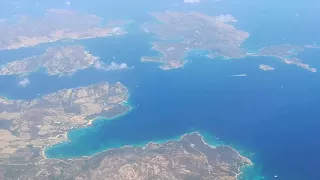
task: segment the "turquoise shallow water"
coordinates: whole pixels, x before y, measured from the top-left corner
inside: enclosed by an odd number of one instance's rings
[[[147,50],[142,46],[132,54],[130,48],[123,50],[118,49],[120,45],[111,47],[107,41],[97,40],[94,45],[101,43],[101,47],[110,47],[110,52],[118,52],[117,59],[126,59],[129,64],[134,65],[134,69],[124,72],[107,75],[102,72],[86,71],[80,72],[73,77],[73,83],[78,84],[76,80],[81,79],[85,76],[94,77],[98,80],[120,81],[128,86],[130,93],[130,104],[135,108],[126,115],[111,121],[99,121],[89,128],[75,130],[70,132],[69,137],[72,143],[66,143],[47,149],[46,153],[47,157],[66,158],[91,155],[100,151],[126,145],[142,145],[150,141],[164,141],[180,136],[185,133],[198,130],[209,133],[205,136],[210,141],[208,134],[212,134],[211,143],[217,144],[216,138],[220,138],[220,143],[230,145],[252,159],[256,166],[252,168],[246,168],[244,179],[259,179],[263,175],[267,179],[271,179],[276,175],[285,179],[301,179],[305,174],[317,170],[310,168],[302,169],[302,164],[317,162],[310,159],[297,159],[296,155],[307,152],[316,160],[318,146],[315,139],[317,132],[312,130],[319,126],[316,120],[318,113],[307,107],[318,102],[319,96],[318,74],[313,74],[303,69],[284,64],[271,58],[249,58],[241,60],[229,61],[210,60],[196,53],[189,56],[190,62],[184,68],[172,71],[162,71],[156,68],[157,64],[129,61],[139,56],[137,53]],[[273,72],[266,72],[260,71],[257,66],[262,63],[270,64],[277,69]],[[233,77],[229,75],[247,73],[247,77]],[[297,140],[305,143],[299,148],[295,147]],[[296,160],[300,160],[301,166],[296,165]],[[302,116],[313,113],[306,119]]]
[[[162,71],[157,68],[157,64],[139,62],[140,56],[151,55],[149,43],[151,38],[135,32],[124,37],[116,38],[105,38],[86,41],[80,41],[94,54],[100,56],[103,61],[110,62],[115,55],[118,62],[125,62],[134,68],[124,72],[111,72],[95,71],[91,69],[80,71],[72,77],[61,78],[48,76],[40,71],[30,75],[31,85],[25,88],[17,88],[18,77],[0,77],[1,94],[11,98],[18,98],[29,99],[64,88],[71,88],[103,81],[115,82],[120,81],[127,85],[131,94],[129,102],[135,108],[129,113],[114,120],[98,120],[92,127],[74,130],[69,133],[70,143],[65,143],[46,149],[47,156],[57,158],[67,158],[93,154],[109,148],[114,148],[126,145],[137,145],[141,146],[150,141],[162,142],[172,139],[176,139],[186,132],[197,131],[203,132],[206,140],[212,144],[229,144],[256,163],[253,168],[245,168],[242,179],[273,179],[276,174],[282,180],[319,179],[318,168],[320,145],[318,140],[320,124],[319,122],[320,90],[319,74],[313,74],[292,65],[286,65],[272,58],[247,58],[242,60],[226,61],[210,60],[196,53],[187,58],[193,62],[187,64],[183,69],[168,71]],[[209,14],[231,13],[239,20],[238,27],[249,32],[251,36],[245,43],[245,47],[254,51],[263,46],[285,43],[290,43],[302,45],[316,41],[320,41],[318,34],[320,26],[313,26],[319,16],[318,11],[309,11],[308,3],[302,5],[297,2],[282,1],[278,6],[272,6],[273,1],[264,2],[260,1],[249,3],[230,0],[213,7],[202,5],[180,7],[184,10],[200,10]],[[29,48],[16,51],[0,52],[1,63],[26,56],[36,54],[44,50],[47,45],[34,48]],[[319,50],[307,50],[298,56],[320,70]],[[270,64],[277,69],[273,72],[263,72],[258,69],[260,63]],[[136,16],[144,19],[144,11],[133,10]],[[241,74],[247,73],[248,77],[231,77],[230,75]],[[102,8],[96,11],[102,15],[106,10]],[[118,17],[121,12],[108,18]],[[315,0],[313,10],[317,7]],[[51,83],[44,86],[45,81]],[[283,13],[283,7],[288,7]],[[298,27],[313,27],[311,28],[296,28]],[[121,15],[128,18],[128,14]],[[162,10],[164,6],[157,8]]]
[[[204,132],[205,139],[212,144],[229,144],[256,163],[254,168],[246,168],[243,179],[258,179],[262,176],[266,179],[273,179],[274,175],[278,175],[278,179],[316,179],[317,163],[320,159],[318,153],[320,149],[318,141],[320,124],[318,110],[320,97],[318,93],[320,89],[318,75],[292,65],[286,65],[272,58],[249,58],[240,60],[228,61],[211,60],[197,53],[191,54],[188,58],[191,62],[181,69],[170,71],[162,71],[157,68],[157,64],[149,63],[141,63],[137,61],[141,55],[149,55],[154,54],[149,51],[148,38],[140,34],[133,34],[117,39],[115,44],[113,38],[99,39],[82,42],[92,53],[101,56],[101,59],[107,62],[115,56],[119,62],[127,62],[133,69],[122,72],[112,72],[96,71],[91,69],[80,71],[71,77],[60,78],[47,76],[41,71],[30,75],[31,85],[25,88],[17,88],[15,77],[0,77],[1,82],[7,86],[1,86],[1,92],[8,97],[29,99],[64,88],[82,86],[103,81],[115,82],[120,81],[129,87],[130,95],[129,103],[135,108],[129,113],[114,120],[98,120],[92,127],[74,130],[69,133],[70,143],[64,143],[47,149],[46,156],[56,158],[68,158],[80,156],[87,156],[111,148],[120,147],[126,145],[142,145],[150,141],[165,141],[178,138],[185,133],[193,131],[199,131]],[[311,57],[316,57],[319,51],[306,51],[301,55],[310,63],[314,62]],[[277,69],[273,72],[266,72],[260,71],[257,66],[262,63],[269,64]],[[233,77],[229,75],[247,73],[247,77]],[[52,83],[43,86],[44,81]],[[320,67],[318,63],[314,63],[315,67]],[[308,168],[303,164],[309,164]],[[123,48],[125,44],[128,48]]]

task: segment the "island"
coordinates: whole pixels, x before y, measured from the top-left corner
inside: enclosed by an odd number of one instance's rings
[[[183,12],[175,12],[167,11],[158,13],[159,12],[150,13],[157,21],[157,23],[146,23],[140,26],[145,32],[154,34],[158,39],[151,43],[152,49],[158,52],[159,56],[149,57],[146,56],[141,58],[141,62],[156,62],[161,63],[160,68],[166,70],[182,67],[186,62],[185,57],[192,51],[199,51],[199,50],[207,52],[210,57],[218,57],[230,59],[247,57],[246,51],[239,46],[249,37],[248,33],[237,29],[232,25],[238,21],[233,16],[229,15],[211,16],[196,12],[191,12],[187,13]]]
[[[259,66],[259,70],[260,69],[264,71],[273,71],[274,69],[274,68],[268,65],[264,64],[260,64]]]
[[[97,69],[108,70],[116,70],[129,69],[125,63],[118,64],[114,62],[108,65],[101,61],[100,58],[91,54],[82,46],[78,45],[71,45],[69,46],[55,47],[49,48],[42,54],[30,57],[20,60],[10,62],[1,66],[0,67],[0,75],[24,75],[38,70],[39,69],[45,69],[49,75],[58,75],[60,76],[69,74],[73,74],[79,70],[88,68],[92,67]]]
[[[315,73],[318,70],[304,63],[298,58],[298,54],[304,50],[304,48],[319,48],[315,43],[311,45],[299,46],[288,44],[277,45],[268,47],[263,47],[256,53],[249,53],[243,48],[240,46],[249,38],[249,33],[239,30],[234,26],[238,21],[231,15],[211,16],[197,12],[177,12],[167,11],[165,12],[153,12],[149,14],[157,21],[142,24],[141,27],[146,33],[152,34],[156,38],[150,43],[151,49],[158,53],[154,56],[144,56],[140,58],[141,62],[157,62],[161,64],[159,67],[164,70],[170,70],[183,67],[188,62],[187,57],[190,52],[197,51],[205,54],[206,57],[212,59],[239,59],[251,56],[265,56],[274,57],[282,61],[287,64],[294,64],[307,70]],[[260,66],[260,69],[271,70],[265,66]]]
[[[61,179],[96,180],[144,180],[153,179],[172,180],[191,179],[203,179],[236,180],[239,174],[241,174],[241,168],[249,165],[253,165],[251,161],[247,158],[242,156],[235,150],[229,146],[222,146],[212,147],[207,144],[198,132],[183,135],[180,140],[166,142],[162,144],[156,143],[150,143],[143,147],[136,147],[128,146],[120,148],[111,149],[94,155],[90,157],[85,157],[74,159],[63,160],[53,159],[46,159],[30,164],[10,165],[0,164],[0,177],[12,179],[29,179],[38,180]]]
[[[35,46],[42,43],[48,43],[66,39],[84,39],[102,37],[118,35],[122,35],[126,33],[122,28],[122,26],[130,22],[129,20],[122,20],[112,21],[105,26],[102,18],[92,14],[83,13],[67,9],[48,9],[43,16],[36,17],[24,15],[18,15],[12,18],[0,20],[0,50],[10,50],[25,47]]]
[[[0,97],[0,164],[9,164],[32,163],[44,158],[42,152],[45,147],[59,143],[67,140],[66,133],[73,128],[78,128],[87,126],[93,120],[100,117],[109,118],[122,114],[128,111],[131,107],[125,103],[128,99],[129,95],[127,88],[119,82],[114,84],[110,84],[104,82],[87,86],[69,89],[65,89],[30,100],[13,100]]]
[[[307,70],[313,72],[317,72],[317,69],[315,68],[310,67],[310,65],[308,64],[303,63],[297,56],[300,52],[304,51],[304,48],[302,47],[289,44],[281,44],[283,45],[278,45],[267,47],[261,48],[258,53],[254,54],[252,54],[250,55],[257,56],[267,56],[274,57],[281,60],[283,62],[287,64],[294,64]]]

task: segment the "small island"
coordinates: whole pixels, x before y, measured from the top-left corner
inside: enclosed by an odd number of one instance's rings
[[[281,44],[283,45],[278,45],[267,47],[261,48],[258,53],[254,54],[250,54],[253,56],[267,56],[274,57],[281,60],[283,62],[287,64],[294,64],[307,70],[311,72],[317,72],[317,69],[315,68],[310,67],[310,65],[308,64],[303,63],[297,56],[300,52],[304,51],[304,48],[302,47],[289,44]]]
[[[264,71],[273,71],[274,69],[274,68],[268,65],[264,64],[260,64],[259,66],[259,70],[260,69]]]
[[[99,117],[111,118],[128,111],[131,107],[125,104],[129,96],[128,89],[119,82],[115,84],[101,83],[70,89],[66,89],[31,100],[12,100],[0,97],[0,163],[10,164],[31,163],[43,158],[42,151],[46,146],[53,145],[67,140],[65,135],[70,129],[75,128],[84,127],[93,120]]]
[[[238,21],[230,15],[213,16],[209,16],[201,13],[195,12],[186,13],[182,12],[172,12],[169,11],[161,13],[149,13],[160,23],[146,23],[141,26],[144,31],[148,33],[151,33],[157,36],[159,40],[152,42],[152,49],[160,53],[160,55],[155,57],[142,57],[141,62],[158,62],[162,64],[159,68],[166,70],[182,67],[186,62],[185,58],[190,51],[200,50],[208,52],[208,54],[213,54],[217,57],[228,58],[233,59],[246,57],[246,52],[240,46],[250,35],[246,32],[236,29],[232,24]]]
[[[10,19],[4,19],[0,21],[0,50],[5,50],[18,49],[24,47],[28,47],[35,46],[42,43],[49,43],[67,39],[84,39],[120,35],[127,33],[120,27],[132,21],[112,21],[104,27],[102,18],[92,14],[88,14],[66,9],[48,9],[42,17],[34,17],[25,15],[21,15]]]
[[[45,159],[32,164],[18,165],[20,166],[0,164],[0,177],[6,177],[10,179],[32,179],[36,180],[57,179],[55,178],[66,179],[99,180],[111,179],[114,180],[125,180],[129,179],[134,180],[162,179],[163,180],[196,179],[221,179],[236,180],[239,174],[241,174],[241,168],[249,165],[253,165],[249,159],[240,155],[239,153],[229,146],[225,146],[211,147],[204,141],[202,136],[198,132],[183,135],[180,140],[167,142],[163,144],[154,143],[150,143],[143,147],[134,147],[128,146],[109,150],[94,155],[90,157],[85,157],[74,159],[63,160],[53,159]]]
[[[92,67],[97,69],[108,70],[120,70],[128,68],[126,64],[118,64],[114,62],[110,65],[105,64],[104,62],[100,61],[100,58],[91,54],[82,46],[78,45],[72,45],[70,46],[65,46],[59,47],[49,48],[42,54],[20,60],[10,62],[1,66],[0,69],[0,75],[24,75],[38,70],[39,69],[45,69],[49,75],[58,75],[60,76],[69,74],[73,74],[79,70],[88,68]]]

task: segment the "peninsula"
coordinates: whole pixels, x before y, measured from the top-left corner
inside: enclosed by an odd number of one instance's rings
[[[66,9],[48,9],[43,16],[35,17],[23,15],[10,19],[5,19],[0,22],[0,50],[6,50],[17,49],[25,47],[35,46],[42,43],[48,43],[66,39],[84,39],[120,35],[127,33],[120,27],[132,21],[113,21],[103,27],[103,19],[93,14],[88,14]]]
[[[236,180],[237,176],[241,173],[240,169],[245,166],[252,165],[251,161],[245,157],[241,156],[238,152],[228,146],[210,147],[203,139],[199,132],[183,135],[179,141],[170,141],[163,144],[150,143],[143,147],[132,147],[128,146],[109,150],[99,153],[88,158],[82,158],[66,160],[45,159],[32,164],[16,165],[6,165],[0,164],[0,177],[7,177],[13,179],[32,179],[36,180],[63,179],[96,180],[104,180],[108,179],[117,180],[141,180],[156,179],[169,180],[192,179],[213,179]]]
[[[303,51],[305,49],[302,47],[289,44],[281,44],[283,45],[278,45],[267,47],[261,48],[258,53],[254,54],[251,55],[254,56],[267,56],[274,57],[278,59],[287,64],[293,64],[303,68],[311,72],[317,72],[317,69],[312,67],[308,64],[303,63],[298,57],[297,55]]]
[[[158,39],[152,43],[152,49],[160,53],[160,55],[155,57],[142,57],[141,62],[158,62],[162,64],[159,68],[166,70],[182,67],[186,61],[184,58],[192,51],[199,50],[205,51],[217,57],[229,58],[231,59],[247,57],[245,50],[239,46],[249,37],[249,33],[236,29],[231,23],[237,23],[237,20],[230,15],[213,16],[209,16],[201,13],[195,12],[186,13],[182,12],[172,12],[168,11],[161,13],[149,13],[160,23],[146,23],[141,26],[145,32],[154,34]]]
[[[128,69],[127,65],[123,63],[119,64],[112,62],[112,64],[108,65],[101,61],[100,62],[100,58],[91,54],[82,46],[78,45],[74,45],[70,46],[65,46],[59,47],[49,48],[42,54],[20,60],[10,62],[1,66],[0,69],[0,75],[17,75],[30,73],[36,71],[41,68],[46,70],[49,75],[60,75],[73,74],[79,70],[88,68],[92,67],[97,69],[108,70],[117,70]]]
[[[127,101],[129,94],[127,88],[119,82],[115,84],[101,83],[70,89],[65,89],[31,100],[13,100],[0,98],[0,164],[9,164],[32,163],[44,158],[42,152],[44,147],[62,142],[66,140],[65,134],[72,128],[84,127],[93,120],[99,117],[113,117],[129,110],[130,106],[123,104]]]

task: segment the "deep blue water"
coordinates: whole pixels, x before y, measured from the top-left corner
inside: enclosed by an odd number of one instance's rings
[[[92,127],[75,130],[69,133],[71,143],[57,145],[46,152],[49,157],[61,157],[66,158],[85,155],[90,155],[105,149],[131,144],[132,145],[141,144],[151,141],[158,141],[175,138],[187,132],[198,130],[206,133],[206,138],[210,139],[209,135],[217,137],[223,142],[237,148],[254,161],[256,168],[246,174],[246,179],[252,179],[255,173],[262,173],[265,179],[275,179],[273,175],[278,175],[277,179],[292,180],[316,180],[320,179],[318,168],[320,145],[319,138],[320,120],[320,88],[319,73],[312,73],[292,65],[286,65],[272,58],[249,58],[231,61],[220,61],[207,59],[199,54],[192,54],[187,58],[192,61],[182,69],[170,71],[162,71],[157,68],[158,64],[138,62],[141,56],[153,54],[149,46],[150,38],[135,32],[124,37],[106,38],[81,41],[94,55],[99,55],[103,61],[110,62],[115,55],[118,62],[125,62],[135,68],[122,72],[112,72],[96,71],[92,69],[83,70],[70,77],[50,77],[41,71],[30,75],[31,84],[25,88],[18,88],[19,77],[12,76],[6,77],[0,77],[0,94],[10,98],[29,99],[64,88],[71,88],[104,81],[115,82],[120,81],[128,87],[131,95],[129,101],[134,108],[130,113],[112,121],[96,121]],[[251,36],[245,43],[246,48],[255,50],[263,46],[285,43],[289,43],[301,45],[316,41],[320,42],[320,38],[318,34],[320,26],[316,26],[315,22],[320,18],[317,10],[320,6],[318,1],[312,0],[308,3],[290,2],[286,0],[277,3],[277,7],[271,4],[276,1],[248,1],[226,0],[214,6],[206,6],[205,4],[180,6],[181,10],[200,10],[209,14],[232,14],[239,20],[238,27],[249,32]],[[48,45],[43,45],[35,48],[28,48],[15,51],[0,52],[1,64],[16,59],[27,56],[41,53]],[[298,56],[320,70],[320,50],[310,49]],[[146,8],[129,9],[126,14],[115,12],[105,15],[109,18],[120,17],[129,17],[130,12],[142,21],[145,17]],[[78,9],[87,10],[102,15],[115,7],[106,4],[105,8],[97,9],[93,6],[76,5]],[[273,72],[266,72],[260,71],[257,66],[262,63],[269,64],[277,69]],[[150,5],[152,10],[164,10],[166,6]],[[248,77],[233,77],[228,75],[240,74],[247,73]],[[172,10],[178,7],[170,6]]]
[[[187,132],[198,130],[219,138],[223,142],[234,146],[252,159],[258,168],[253,171],[261,170],[266,179],[271,179],[276,174],[279,179],[317,179],[317,164],[320,159],[318,153],[320,149],[318,138],[320,134],[318,130],[320,128],[318,108],[320,104],[319,85],[319,74],[310,72],[292,65],[286,65],[272,58],[249,58],[231,61],[222,61],[208,59],[196,53],[192,54],[188,57],[191,62],[181,69],[170,71],[163,71],[157,68],[158,64],[139,62],[140,56],[155,53],[149,51],[149,38],[138,33],[114,39],[110,38],[98,39],[82,42],[91,52],[107,62],[115,56],[118,62],[127,62],[133,69],[121,72],[111,72],[97,71],[90,69],[81,71],[70,77],[50,77],[41,71],[30,75],[31,84],[25,88],[17,88],[17,77],[0,77],[0,82],[5,86],[1,86],[1,93],[7,97],[28,99],[60,89],[86,85],[106,80],[112,82],[120,81],[127,85],[131,94],[129,102],[134,108],[130,113],[112,121],[97,121],[92,127],[71,131],[68,136],[73,142],[46,149],[47,156],[67,158],[86,155],[90,155],[105,149],[127,145],[142,144],[151,141],[158,141],[175,138]],[[319,63],[308,58],[319,56],[320,51],[310,50],[301,55],[320,69]],[[257,66],[262,63],[270,64],[277,69],[273,72],[266,72],[260,71]],[[245,73],[249,76],[243,77],[233,77],[229,75]],[[28,54],[41,49],[31,51],[21,50]],[[128,48],[123,48],[125,44]]]

